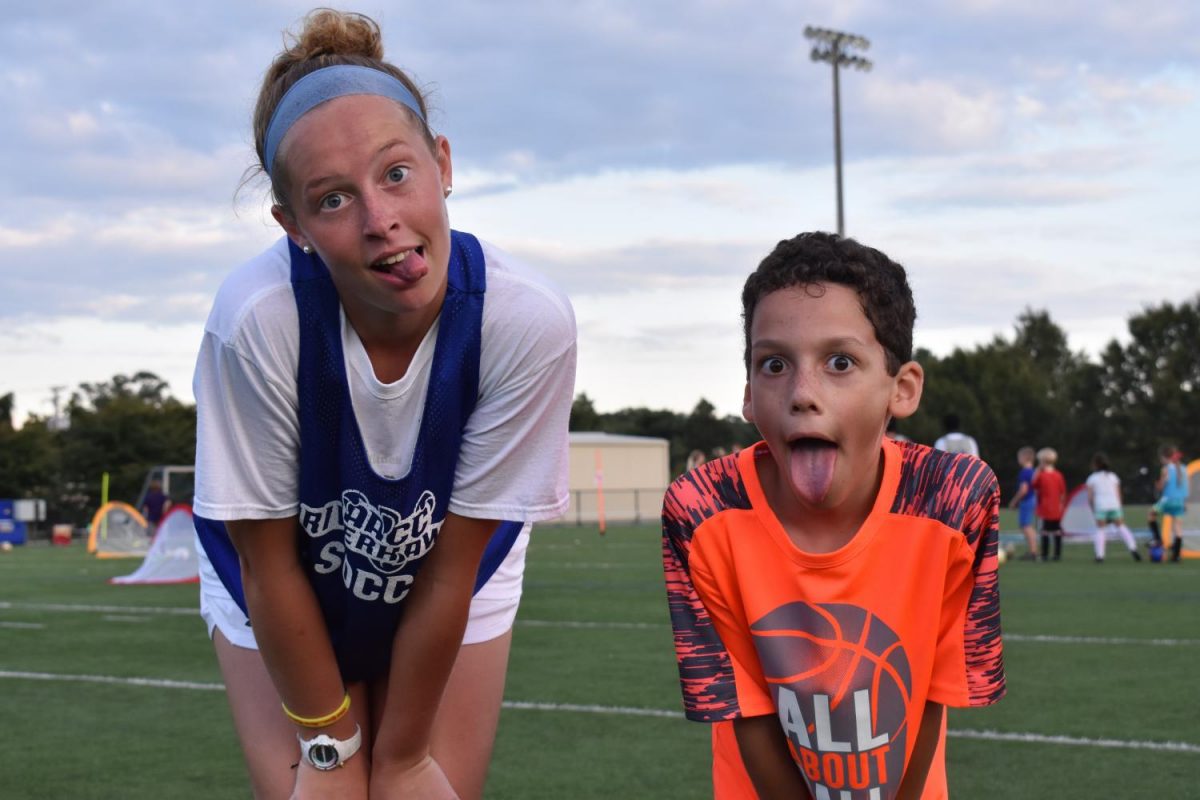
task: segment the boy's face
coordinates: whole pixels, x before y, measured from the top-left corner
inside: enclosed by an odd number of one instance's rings
[[[882,441],[889,415],[903,419],[917,410],[923,382],[923,371],[914,361],[902,365],[895,377],[887,373],[886,355],[854,289],[838,284],[816,284],[776,290],[762,298],[752,314],[750,371],[742,411],[747,420],[755,424],[770,449],[775,474],[768,475],[779,500],[798,502],[801,509],[834,509],[850,503],[873,502]]]

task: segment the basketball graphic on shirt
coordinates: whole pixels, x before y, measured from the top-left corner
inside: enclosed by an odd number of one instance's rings
[[[845,604],[816,604],[799,601],[780,606],[751,624],[755,646],[794,758],[806,777],[815,796],[854,800],[894,796],[902,778],[907,740],[906,711],[912,688],[910,664],[897,634],[878,617],[857,606]]]

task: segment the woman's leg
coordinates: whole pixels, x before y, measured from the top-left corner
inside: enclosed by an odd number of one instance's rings
[[[498,637],[485,642],[463,645],[450,676],[434,725],[431,748],[433,757],[441,767],[462,800],[476,800],[482,796],[500,713],[512,634],[511,629]]]
[[[1136,541],[1132,533],[1125,523],[1122,516],[1117,519],[1115,525],[1119,534],[1135,560],[1141,560],[1141,558]]]
[[[1168,518],[1171,520],[1171,529],[1172,537],[1170,562],[1180,562],[1182,553],[1182,534],[1179,516],[1172,515]]]
[[[433,756],[463,800],[477,800],[482,796],[496,733],[504,691],[513,627],[521,596],[526,553],[531,529],[527,523],[509,553],[493,575],[473,598],[464,640],[450,677],[434,723],[431,747]]]
[[[294,727],[283,714],[278,696],[258,651],[235,646],[217,628],[212,638],[226,688],[226,693],[235,726],[249,773],[254,797],[258,800],[286,800],[291,797],[297,772],[291,767],[298,762],[300,755]]]

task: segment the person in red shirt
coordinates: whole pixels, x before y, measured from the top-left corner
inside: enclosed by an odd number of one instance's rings
[[[993,472],[978,458],[884,438],[889,418],[912,415],[920,400],[924,372],[911,357],[914,308],[904,269],[877,250],[832,234],[810,232],[780,243],[747,280],[743,293],[747,374],[743,412],[764,438],[754,446],[700,466],[674,481],[663,502],[663,557],[684,705],[689,719],[713,723],[713,780],[715,798],[946,798],[944,707],[986,705],[1001,699],[1005,688],[1000,630],[997,561],[999,489]]]
[[[1067,500],[1066,484],[1062,474],[1056,467],[1057,453],[1053,448],[1045,447],[1037,452],[1038,467],[1031,482],[1037,498],[1036,512],[1041,524],[1040,547],[1042,560],[1046,561],[1050,551],[1050,542],[1053,537],[1053,561],[1061,561],[1062,543],[1062,532],[1061,521],[1065,512]]]

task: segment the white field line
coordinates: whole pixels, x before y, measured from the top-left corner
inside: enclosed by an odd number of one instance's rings
[[[1200,754],[1200,745],[1186,742],[1165,742],[1087,738],[1029,733],[1012,733],[984,730],[964,730],[950,729],[947,734],[952,737],[981,740],[1046,744],[1176,752]],[[95,683],[155,688],[213,691],[224,691],[224,684],[147,678],[64,674],[0,670],[0,679]],[[507,709],[679,719],[685,718],[681,711],[630,707],[515,701],[503,701],[503,707]]]
[[[45,625],[40,623],[12,622],[0,622],[0,628],[9,629],[37,630],[45,628]]]
[[[679,711],[631,707],[613,707],[597,705],[566,704],[542,702],[510,701],[503,701],[502,706],[507,709],[585,713],[677,719],[684,719],[683,713]]]
[[[1121,749],[1139,749],[1200,754],[1200,745],[1183,742],[1134,741],[1099,738],[1075,737],[1026,733],[1011,733],[987,730],[956,730],[952,729],[947,731],[950,737],[983,740],[1066,745]]]
[[[666,623],[609,622],[565,621],[558,621],[527,619],[516,619],[516,626],[533,627],[579,629],[610,629],[633,630],[670,630],[670,625]]]
[[[0,601],[0,610],[19,610],[65,612],[100,613],[133,614],[159,614],[196,616],[200,613],[198,607],[161,607],[139,606],[98,605],[39,603],[25,603]]]
[[[1005,633],[1002,637],[1004,641],[1035,643],[1070,644],[1128,645],[1147,646],[1164,646],[1171,647],[1200,645],[1200,639],[1184,639],[1162,638],[1145,639],[1126,637],[1100,637],[1045,635],[1033,635],[1011,634]]]
[[[92,675],[82,675],[0,670],[0,678],[57,682],[80,682],[158,688],[216,691],[225,691],[224,683],[208,683],[149,678]]]
[[[573,569],[626,569],[638,566],[633,564],[618,562],[539,562],[535,565],[530,565],[536,568]]]
[[[0,600],[0,610],[11,610],[119,614],[135,617],[139,615],[172,615],[197,616],[200,610],[195,607],[162,607],[8,602]],[[1064,644],[1158,646],[1183,647],[1200,645],[1199,639],[1068,636],[1058,635],[1038,635],[1006,633],[1002,637],[1008,642]],[[519,626],[576,629],[632,629],[639,630],[670,629],[669,623],[652,623],[521,619],[515,622]],[[5,623],[10,628],[18,623]]]

